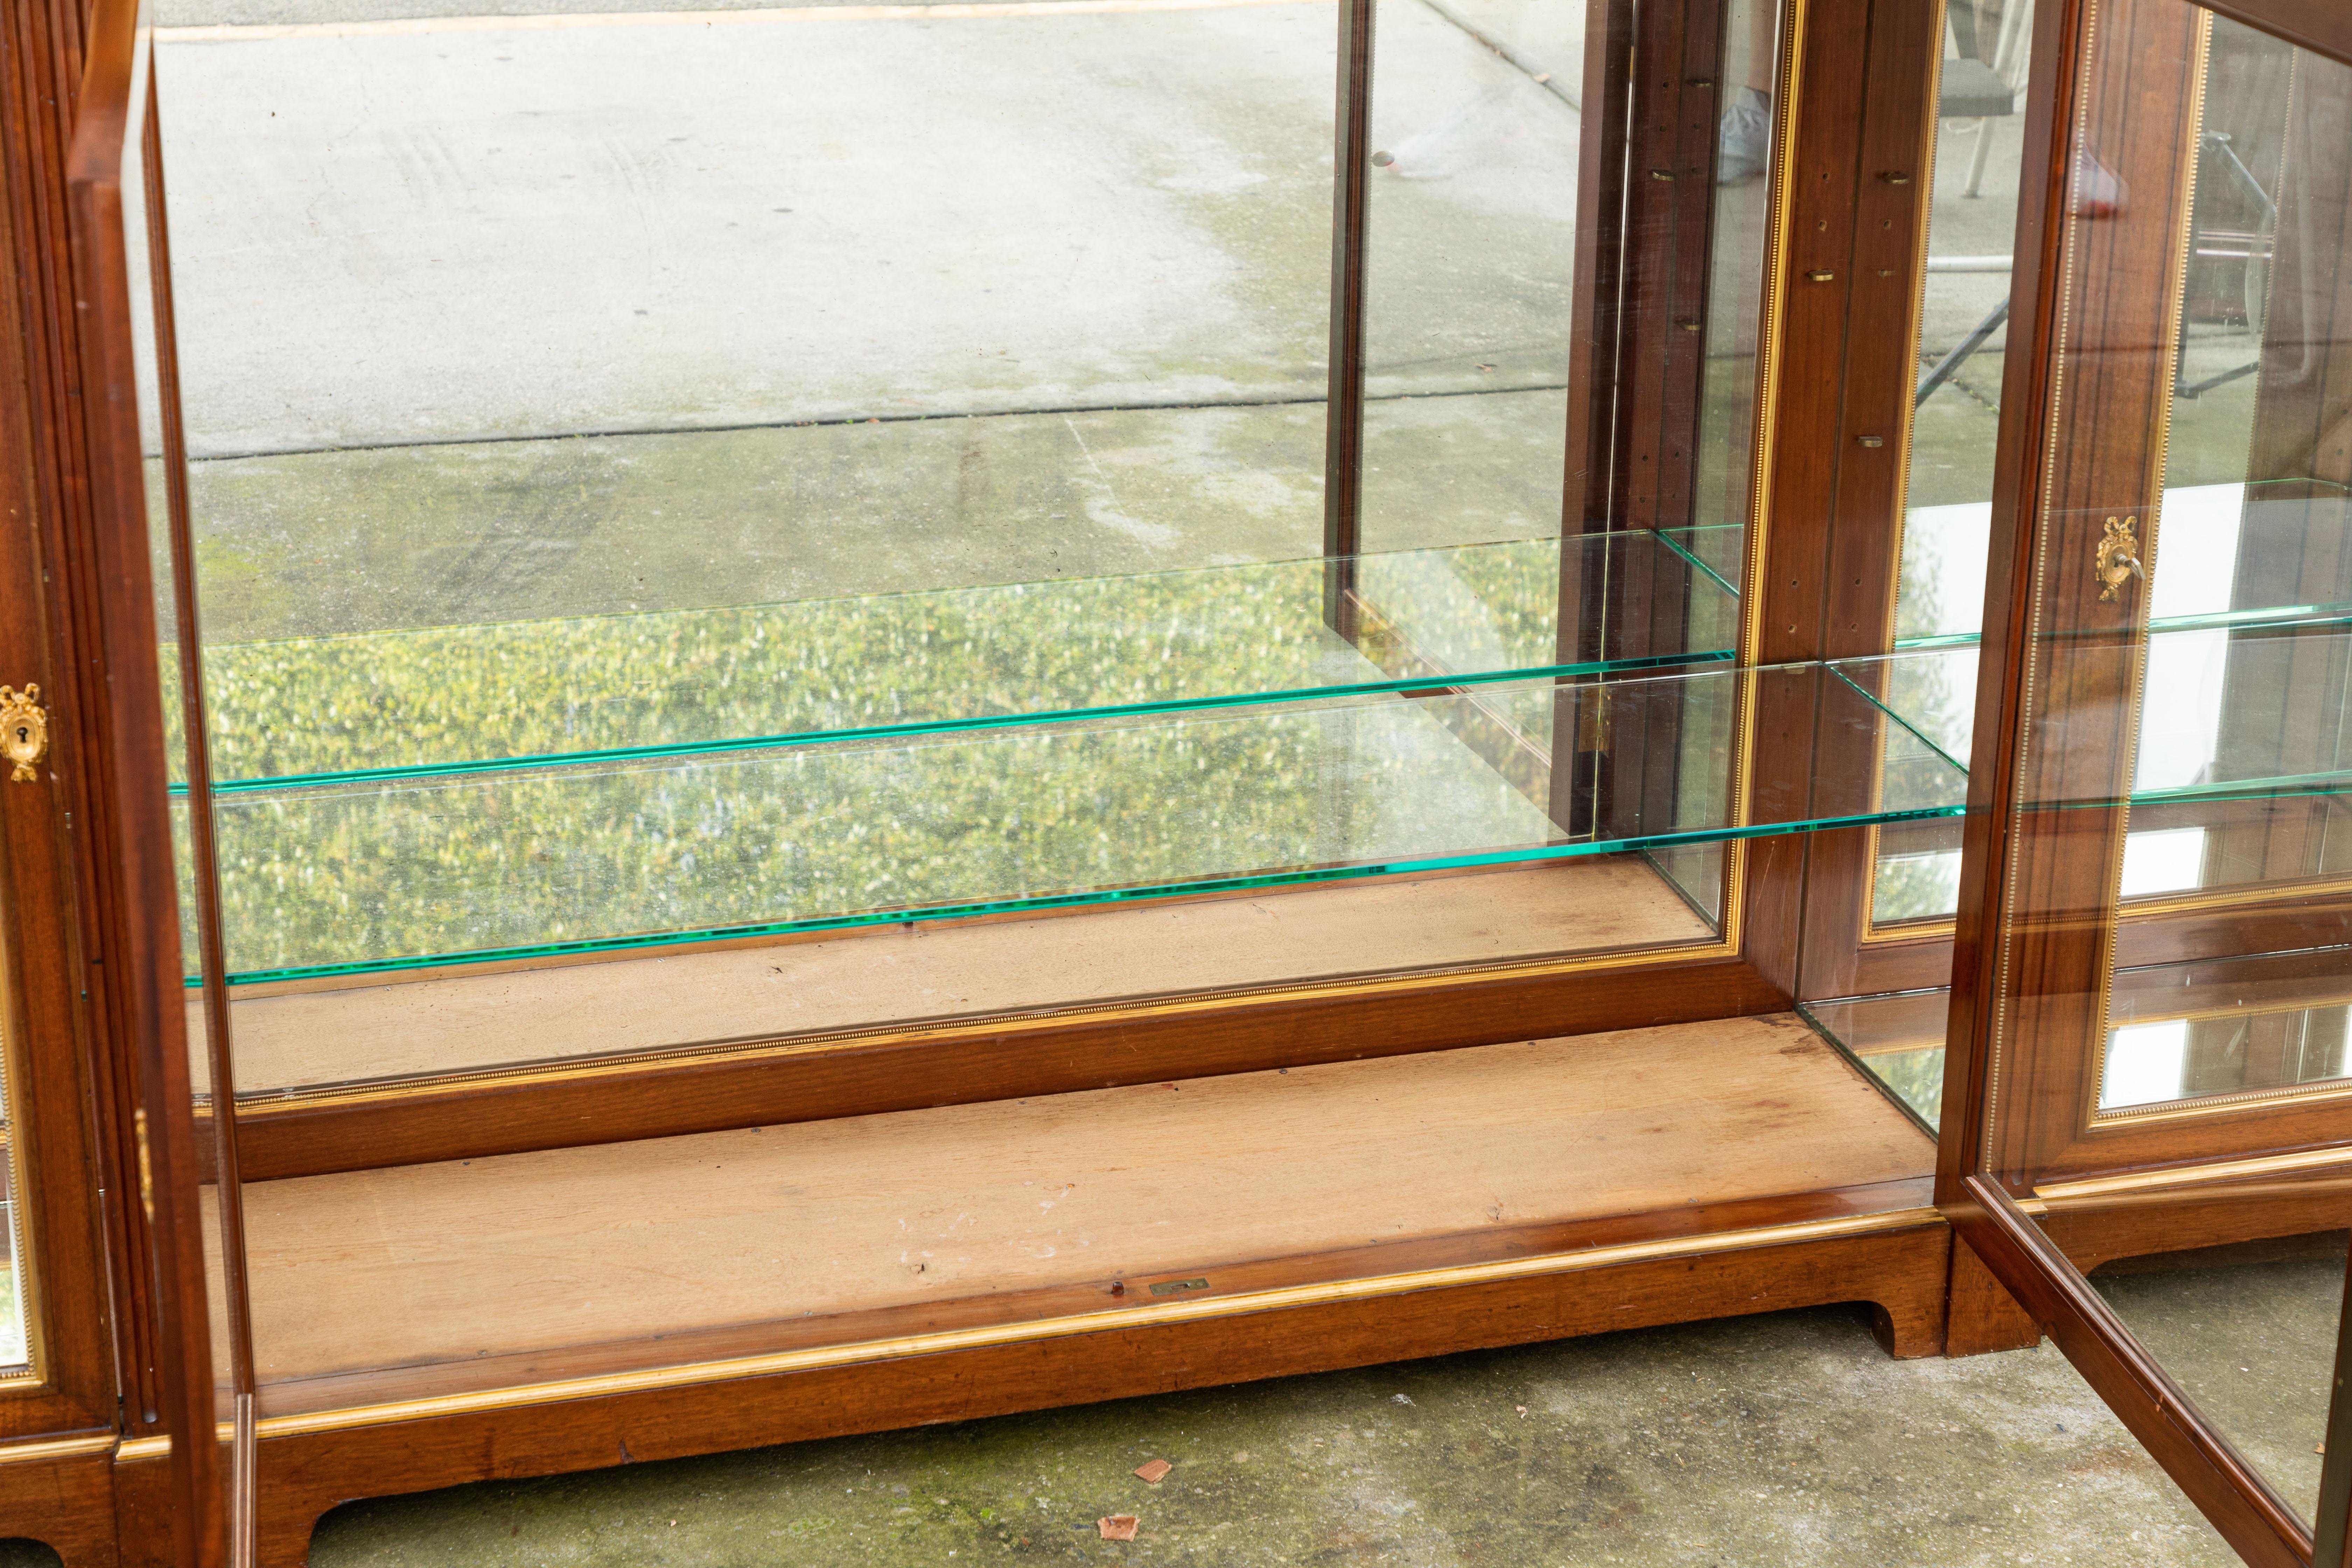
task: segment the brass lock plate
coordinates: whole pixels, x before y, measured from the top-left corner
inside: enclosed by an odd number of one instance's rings
[[[36,782],[38,776],[36,766],[46,754],[48,742],[48,723],[46,710],[40,706],[38,684],[30,683],[20,692],[12,688],[0,685],[0,753],[14,764],[10,776],[13,782]]]

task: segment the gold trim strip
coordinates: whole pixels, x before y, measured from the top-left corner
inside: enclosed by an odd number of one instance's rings
[[[2201,1184],[2266,1175],[2305,1172],[2332,1165],[2352,1163],[2352,1146],[2339,1146],[2292,1153],[2036,1185],[2034,1196],[2048,1203],[2063,1203],[2070,1199],[2123,1192]]]
[[[1544,1276],[1695,1253],[1741,1250],[1944,1224],[1937,1209],[1923,1206],[1865,1215],[1587,1249],[1583,1251],[1270,1289],[1164,1305],[1129,1307],[1057,1318],[804,1349],[730,1360],[564,1380],[480,1392],[261,1418],[257,1436],[274,1439],[458,1415],[510,1407],[624,1394],[1152,1326],[1203,1321],[1328,1303],[1368,1300],[1425,1290]],[[120,1459],[143,1458],[169,1451],[169,1437],[126,1440],[117,1450]]]
[[[102,1453],[113,1448],[118,1441],[115,1434],[109,1432],[90,1436],[12,1444],[0,1444],[0,1466],[35,1462]]]
[[[2352,891],[2352,878],[2322,876],[2305,879],[2270,880],[2154,894],[2122,901],[2125,916],[2153,916],[2219,909],[2261,909],[2273,906],[2288,907],[2315,897]]]
[[[2352,1081],[2341,1079],[2156,1103],[2146,1108],[2121,1108],[2111,1110],[2095,1110],[2088,1129],[2092,1132],[2279,1106],[2325,1102],[2352,1096]]]

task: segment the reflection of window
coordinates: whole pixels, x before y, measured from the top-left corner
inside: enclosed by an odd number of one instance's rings
[[[2130,898],[2196,888],[2200,884],[2206,835],[2204,828],[2195,826],[2127,834],[2121,877],[2121,896]]]
[[[2179,1097],[2190,1025],[2185,1019],[2178,1019],[2117,1028],[2111,1033],[2099,1104],[2103,1110],[2172,1100]]]

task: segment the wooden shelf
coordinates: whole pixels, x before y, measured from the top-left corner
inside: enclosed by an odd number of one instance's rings
[[[1903,1113],[1795,1017],[1781,1016],[1504,1045],[824,1121],[250,1184],[246,1196],[256,1339],[267,1414],[283,1415],[866,1340],[1506,1259],[1698,1232],[1923,1205],[1934,1148]],[[1155,1296],[1150,1285],[1192,1279],[1207,1285]]]
[[[436,971],[365,981],[238,990],[231,1018],[241,1099],[624,1058],[731,1041],[758,1041],[1184,994],[1541,956],[1706,943],[1716,934],[1654,869],[1636,857],[1616,856],[1471,873],[1448,873],[1088,909],[1051,916],[880,927],[831,936],[538,967]],[[188,1028],[202,1038],[201,996],[190,994]]]

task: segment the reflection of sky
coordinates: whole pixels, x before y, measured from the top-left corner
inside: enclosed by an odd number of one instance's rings
[[[1953,635],[1974,635],[1980,629],[1986,566],[1990,550],[1990,502],[1987,501],[1916,508],[1906,513],[1896,634],[1898,640]]]
[[[2151,638],[2141,707],[2133,787],[2147,790],[2189,785],[2208,780],[2218,748],[2229,636],[2223,629],[2162,633]],[[2165,492],[2149,568],[2150,616],[2159,622],[2231,610],[2245,494],[2240,483],[2173,488]],[[2197,888],[2202,880],[2204,829],[2191,827],[2126,834],[2121,878],[2122,896],[2134,897]]]
[[[2184,1018],[2121,1027],[2111,1032],[2100,1094],[2101,1110],[2179,1099],[2186,1059],[2189,1026]]]

